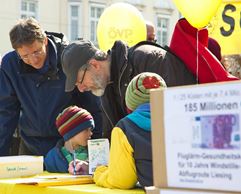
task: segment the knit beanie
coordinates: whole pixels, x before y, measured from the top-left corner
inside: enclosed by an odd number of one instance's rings
[[[87,110],[80,108],[76,106],[70,106],[63,110],[63,112],[59,114],[57,118],[56,119],[56,125],[61,136],[63,136],[64,140],[66,141],[80,132],[88,128],[90,128],[94,129],[94,121],[92,116]]]
[[[142,104],[147,103],[150,101],[150,89],[159,88],[164,88],[166,87],[166,83],[165,82],[160,75],[159,75],[155,73],[145,72],[137,75],[131,80],[128,86],[126,91],[125,100],[127,108],[128,113],[129,113],[135,110],[138,106]]]

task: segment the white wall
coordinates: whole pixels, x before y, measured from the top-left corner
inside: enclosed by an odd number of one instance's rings
[[[68,0],[39,0],[38,15],[38,20],[43,28],[44,30],[51,31],[64,32],[68,37]],[[20,16],[20,0],[1,0],[0,7],[0,43],[0,54],[2,55],[10,50],[12,50],[8,34],[10,30],[16,22]],[[132,1],[124,0],[91,0],[91,2],[103,3],[109,5],[116,2],[129,2],[134,4],[142,13],[144,18],[151,21],[155,24],[156,14],[155,5],[160,2],[164,1],[168,1],[172,2],[172,0],[130,0]],[[88,39],[89,35],[89,0],[74,0],[77,1],[82,2],[83,8],[81,13],[82,17],[83,37]],[[171,16],[171,25],[169,34],[171,38],[172,31],[176,22],[179,17],[178,10],[174,9]]]

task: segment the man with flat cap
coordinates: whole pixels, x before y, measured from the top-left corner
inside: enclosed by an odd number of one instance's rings
[[[90,91],[97,96],[101,96],[102,106],[104,118],[104,123],[103,130],[105,130],[104,136],[110,138],[111,130],[120,119],[127,115],[125,104],[125,92],[129,82],[136,75],[142,72],[155,72],[162,76],[169,86],[174,85],[182,85],[195,83],[195,78],[186,68],[184,64],[179,60],[174,60],[169,64],[168,60],[164,58],[167,54],[163,49],[156,47],[155,43],[149,43],[145,41],[143,43],[139,43],[138,46],[129,48],[123,41],[116,41],[111,49],[106,53],[98,49],[88,40],[80,40],[72,43],[65,48],[62,55],[62,62],[63,70],[67,78],[65,88],[66,91],[72,91],[77,86],[79,92]],[[167,77],[171,68],[175,69],[173,73],[174,77]],[[172,55],[169,52],[168,55]]]

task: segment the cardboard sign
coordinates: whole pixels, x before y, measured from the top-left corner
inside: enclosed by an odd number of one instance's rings
[[[240,125],[241,107],[241,81],[236,82],[231,82],[169,88],[163,91],[159,90],[155,90],[151,91],[151,107],[152,129],[153,163],[154,185],[158,187],[168,187],[187,188],[232,191],[241,191],[241,139]]]
[[[180,190],[176,189],[162,189],[154,187],[145,187],[146,193],[147,194],[227,194],[229,193],[213,192],[193,190],[184,190],[178,189]]]

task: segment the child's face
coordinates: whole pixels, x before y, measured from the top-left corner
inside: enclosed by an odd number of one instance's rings
[[[90,138],[91,140],[92,133],[91,128],[88,128],[84,130],[79,133],[70,139],[72,143],[74,149],[75,149],[80,146],[87,146],[87,142]]]

